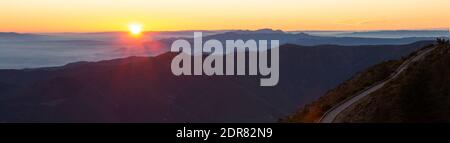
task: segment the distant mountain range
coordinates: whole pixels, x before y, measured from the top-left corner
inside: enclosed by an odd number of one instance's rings
[[[192,42],[193,31],[176,31],[172,32],[149,32],[145,34],[139,39],[130,39],[126,33],[122,32],[79,33],[58,33],[36,34],[0,33],[0,53],[4,54],[0,58],[0,69],[13,69],[30,68],[54,66],[61,66],[68,63],[80,61],[96,61],[107,60],[132,56],[155,56],[164,53],[168,51],[173,41],[179,39],[186,39]],[[218,31],[204,31],[204,40],[217,39],[222,41],[229,40],[248,40],[252,39],[257,40],[280,40],[280,44],[292,44],[308,46],[327,45],[355,46],[358,45],[399,45],[408,44],[424,40],[434,40],[434,37],[385,38],[336,37],[314,36],[309,34],[285,32],[280,30],[265,29],[255,30],[256,31],[244,30]]]
[[[391,38],[395,38],[414,37],[449,37],[449,31],[447,30],[399,30],[395,31],[376,31],[358,32],[354,32],[346,33],[336,34],[336,36],[355,37],[378,38],[377,37]]]
[[[419,37],[449,37],[449,30],[447,29],[443,29],[441,30],[437,29],[435,30],[392,30],[370,31],[293,31],[290,33],[305,33],[317,36],[336,37],[350,37],[369,38],[398,38]]]
[[[259,77],[249,76],[185,76],[177,77],[171,74],[170,63],[176,53],[167,53],[154,57],[135,57],[97,62],[78,62],[59,67],[18,70],[0,70],[0,122],[275,122],[305,104],[311,102],[355,73],[382,61],[397,59],[431,43],[431,41],[424,41],[406,45],[341,46],[333,45],[309,46],[302,46],[287,44],[280,47],[280,83],[274,87],[259,87]],[[217,38],[239,36],[243,38],[270,38],[286,34],[282,33],[268,35],[257,33],[248,34],[230,33],[216,35]],[[294,37],[305,35],[287,34]]]
[[[46,40],[44,39],[49,37],[44,35],[30,34],[26,34],[10,32],[0,32],[0,42],[9,42],[24,41],[41,40]]]
[[[145,32],[143,36],[144,41],[153,41],[158,40],[167,41],[167,39],[190,38],[193,36],[193,32],[202,32],[206,39],[212,39],[214,38],[223,40],[252,39],[258,40],[261,39],[267,40],[269,39],[280,40],[286,43],[310,46],[327,44],[342,45],[359,45],[402,44],[407,44],[424,40],[432,40],[437,37],[448,37],[448,31],[437,30],[405,31],[379,31],[357,32],[339,32],[335,34],[314,34],[322,32],[285,32],[280,30],[264,29],[258,30],[237,30],[207,31],[203,30],[195,31]],[[87,33],[55,33],[33,34],[27,34],[8,32],[10,33],[0,33],[0,41],[6,42],[9,41],[56,41],[60,40],[65,41],[76,40],[87,40],[109,42],[114,42],[128,33],[122,32],[109,32]],[[388,37],[386,38],[378,38],[380,37]]]
[[[262,29],[261,30],[251,31],[233,31],[204,37],[205,40],[210,39],[216,39],[221,41],[230,40],[238,40],[236,39],[249,40],[251,39],[256,40],[279,40],[281,44],[292,44],[308,46],[323,45],[342,45],[346,46],[357,45],[398,45],[414,43],[414,42],[428,40],[433,40],[437,37],[419,37],[397,38],[372,38],[350,37],[336,37],[314,36],[303,33],[291,34],[293,33],[287,33],[280,30]]]

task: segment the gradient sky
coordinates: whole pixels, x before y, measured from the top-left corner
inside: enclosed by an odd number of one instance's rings
[[[269,28],[287,30],[383,30],[448,28],[450,24],[450,0],[220,0],[110,0],[0,0],[0,32],[87,32],[110,31],[126,31],[128,23],[142,23],[147,31],[199,30],[252,29]]]

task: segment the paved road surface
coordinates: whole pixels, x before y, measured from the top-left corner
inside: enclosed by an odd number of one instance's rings
[[[417,55],[409,59],[402,64],[388,79],[378,82],[369,87],[353,96],[345,100],[332,108],[323,115],[319,122],[322,123],[330,123],[334,122],[335,118],[343,111],[361,99],[367,96],[381,88],[387,83],[398,76],[400,74],[406,69],[407,69],[410,64],[421,59],[435,48],[436,47],[431,47],[433,48],[426,49],[422,51],[419,51]]]

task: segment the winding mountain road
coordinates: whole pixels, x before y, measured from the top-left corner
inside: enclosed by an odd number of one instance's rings
[[[395,72],[391,74],[388,78],[382,81],[378,82],[356,94],[338,104],[329,110],[323,115],[319,121],[321,123],[333,123],[338,115],[343,111],[349,107],[363,98],[378,90],[384,86],[384,85],[400,75],[406,69],[407,69],[410,64],[421,59],[427,55],[430,52],[436,48],[432,47],[419,51],[417,55],[407,60],[399,66]]]

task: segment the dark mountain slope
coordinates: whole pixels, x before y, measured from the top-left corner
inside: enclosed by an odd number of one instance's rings
[[[275,87],[259,87],[259,77],[239,76],[186,76],[178,77],[171,75],[170,64],[175,53],[169,53],[151,58],[136,57],[91,63],[87,62],[74,63],[62,67],[19,70],[0,70],[0,115],[0,121],[7,122],[274,122],[279,118],[295,110],[298,106],[311,101],[360,70],[382,61],[399,58],[430,42],[419,42],[414,44],[399,46],[337,46],[329,45],[310,47],[287,45],[280,47],[280,83]]]
[[[369,86],[388,77],[394,70],[396,68],[400,65],[402,60],[398,61],[393,60],[385,62],[376,65],[357,74],[355,76],[336,87],[336,88],[329,91],[323,96],[317,100],[307,104],[295,113],[287,117],[282,119],[282,122],[308,122],[306,123],[318,122],[321,117],[326,112],[334,106]]]
[[[449,121],[450,106],[448,81],[450,81],[448,77],[450,60],[448,43],[442,42],[437,43],[438,48],[431,53],[423,60],[414,63],[402,74],[371,95],[363,99],[340,114],[335,121],[339,122],[422,122]],[[306,105],[302,109],[282,120],[285,122],[316,122],[326,111],[345,99],[353,95],[371,85],[379,81],[386,79],[391,73],[395,71],[400,64],[404,62],[404,59],[384,62],[370,68],[356,75],[329,92],[318,100]],[[431,45],[423,48],[428,48],[436,45]],[[416,53],[411,53],[410,57]]]
[[[450,122],[450,47],[448,41],[445,43],[440,43],[436,49],[422,60],[416,62],[401,75],[396,79],[389,83],[384,87],[343,112],[336,120],[339,122]]]

